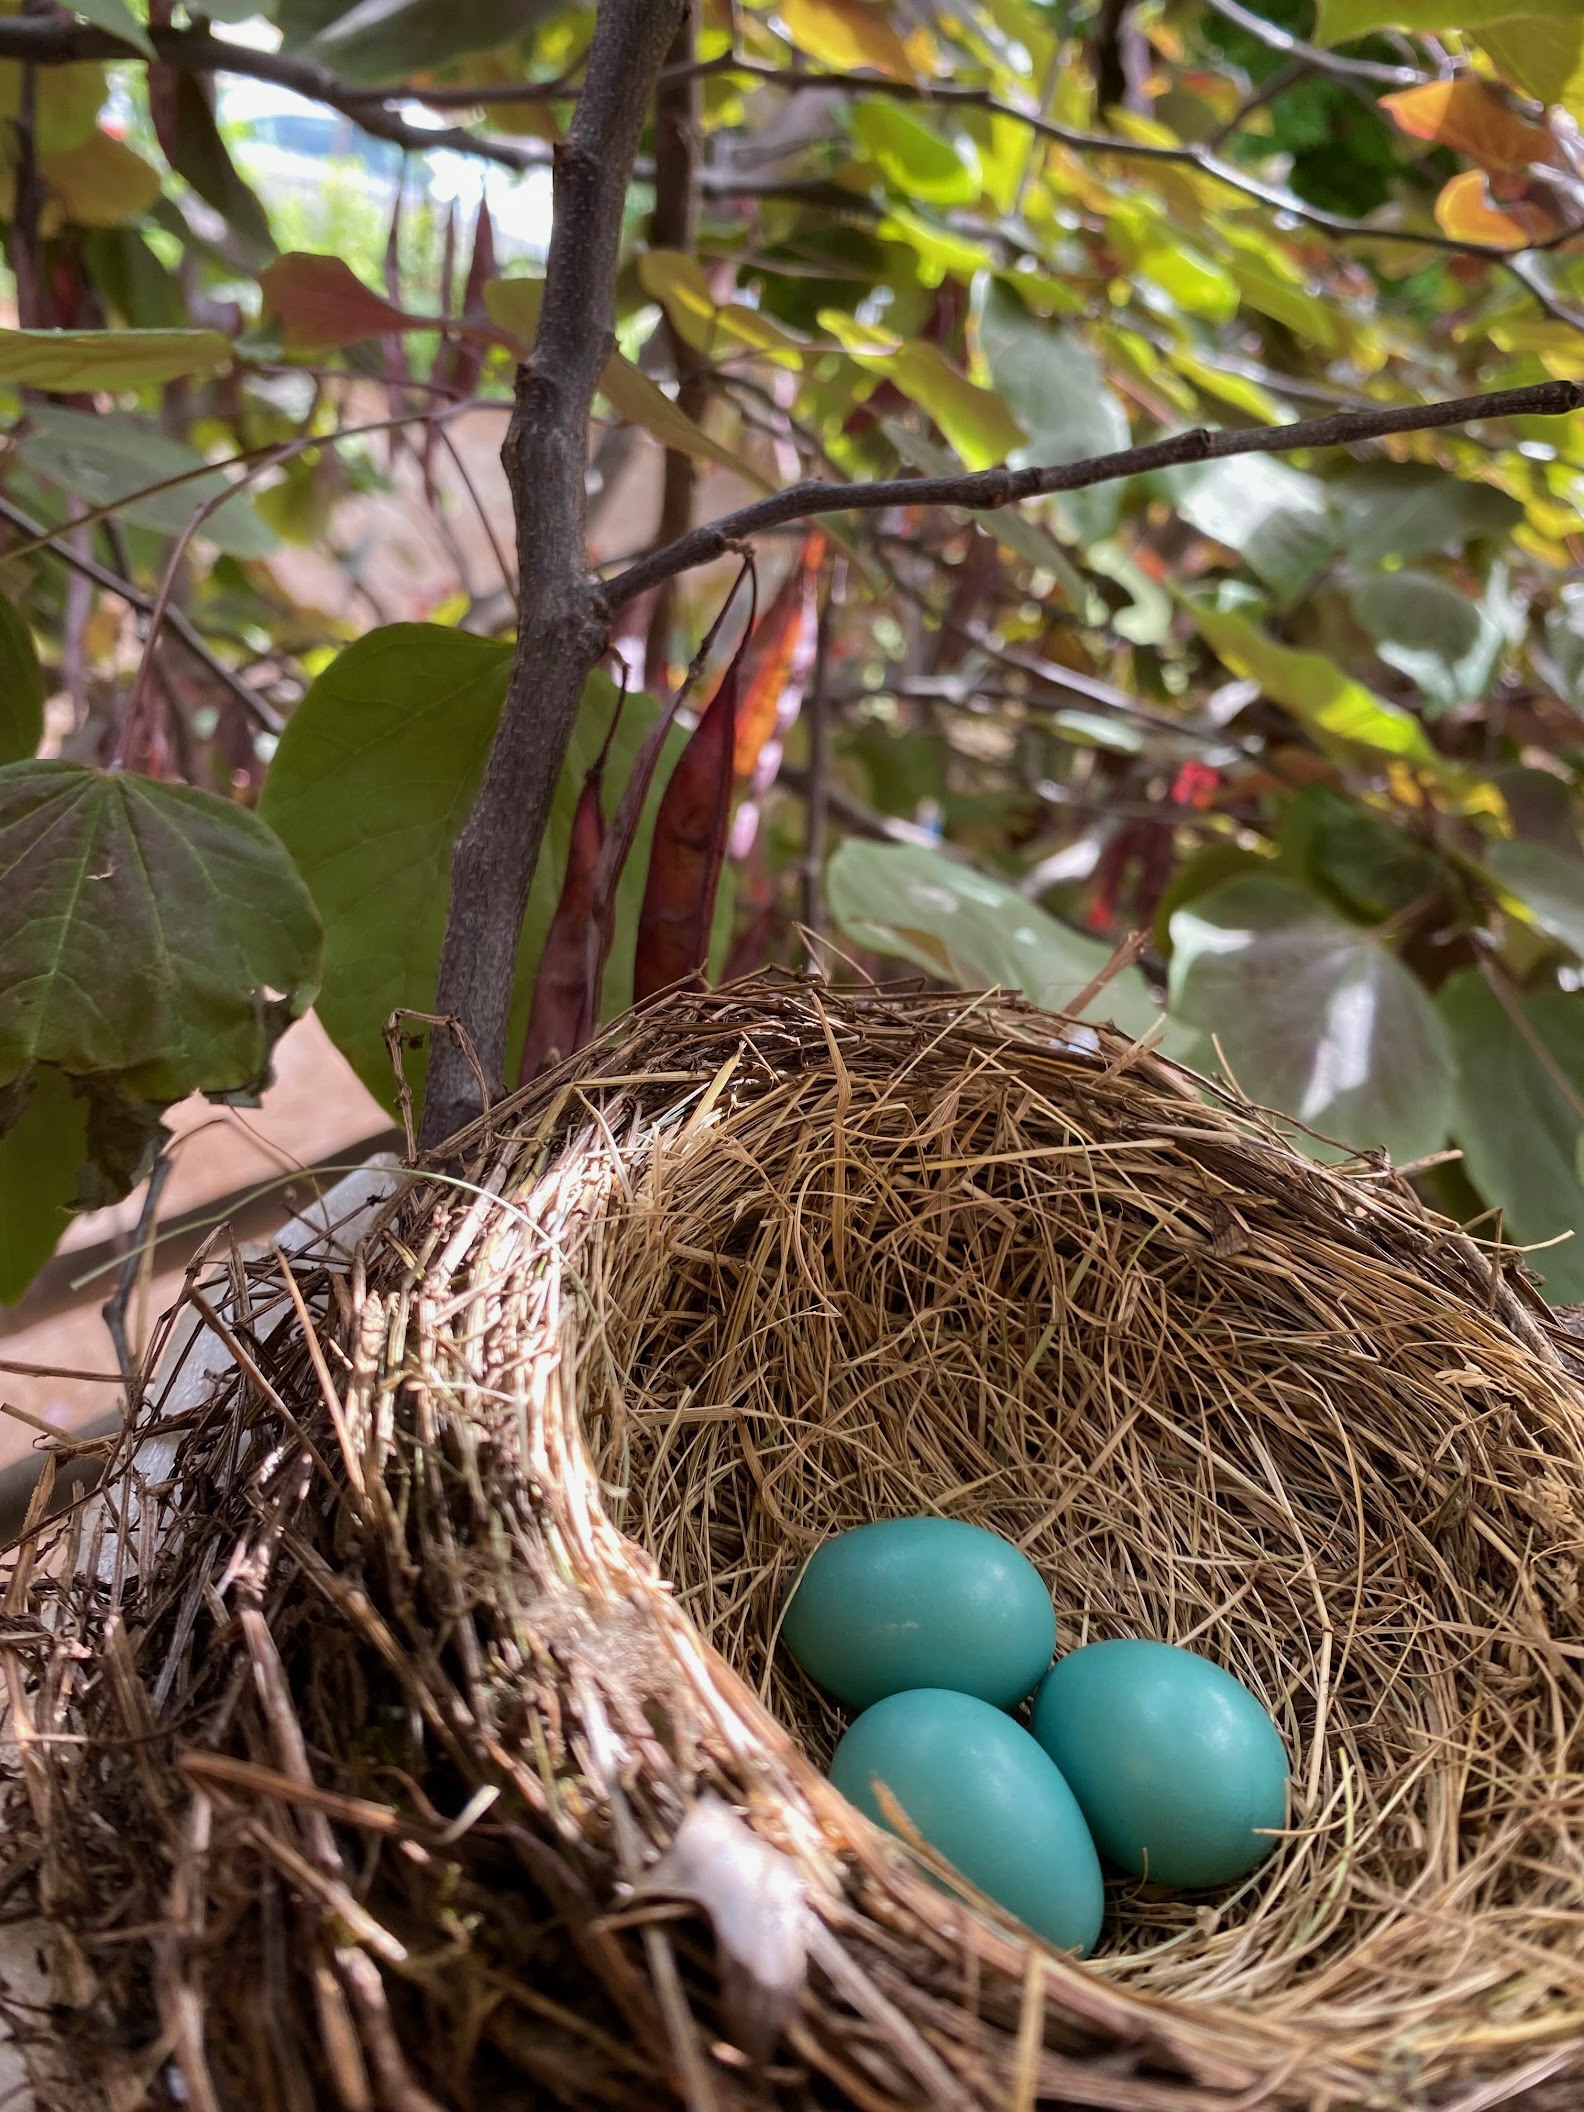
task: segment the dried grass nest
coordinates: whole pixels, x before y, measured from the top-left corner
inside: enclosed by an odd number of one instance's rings
[[[2,1633],[21,1763],[7,1786],[8,1894],[46,1916],[72,2071],[59,2103],[279,2109],[862,2107],[862,2112],[1314,2108],[1572,2108],[1584,2102],[1584,1404],[1577,1359],[1513,1255],[1481,1249],[1379,1165],[1319,1166],[1278,1128],[1141,1049],[1002,999],[862,993],[779,979],[666,1001],[494,1114],[394,1198],[355,1254],[213,1256],[189,1295],[229,1370],[176,1424],[176,1462],[153,1483],[133,1439],[112,1464],[108,1514],[78,1505],[27,1542]],[[931,1885],[907,1850],[867,1827],[821,1778],[839,1722],[773,1643],[796,1565],[833,1530],[920,1507],[984,1522],[1026,1549],[1051,1582],[1065,1641],[1147,1633],[1208,1651],[1267,1701],[1295,1754],[1295,1823],[1273,1859],[1229,1894],[1174,1899],[1116,1887],[1099,1956],[1078,1966]]]

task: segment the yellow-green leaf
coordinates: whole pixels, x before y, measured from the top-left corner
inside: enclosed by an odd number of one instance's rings
[[[127,0],[72,0],[72,12],[83,19],[122,38],[151,60],[157,56],[146,25],[135,16]]]
[[[1217,323],[1227,322],[1238,311],[1239,289],[1229,273],[1184,240],[1181,231],[1141,198],[1130,198],[1120,202],[1105,222],[1111,246],[1130,274],[1150,280],[1179,309]]]
[[[772,318],[741,302],[716,303],[703,268],[695,256],[672,250],[650,250],[640,255],[637,269],[642,287],[663,306],[678,335],[694,350],[713,357],[736,346],[773,355],[791,351],[800,361],[804,346]]]
[[[152,208],[161,195],[161,175],[152,165],[120,141],[101,131],[77,147],[40,157],[39,172],[46,196],[45,226],[52,229],[64,224],[87,228],[123,226]],[[14,173],[6,170],[2,185],[7,212],[13,208],[15,188]]]
[[[36,67],[36,135],[39,154],[51,154],[77,147],[93,137],[106,94],[106,74],[102,64],[82,64]],[[7,127],[21,116],[22,66],[14,61],[0,62],[0,126]]]
[[[1508,83],[1545,104],[1561,106],[1576,118],[1584,116],[1584,13],[1575,12],[1567,16],[1547,17],[1534,12],[1488,26],[1477,39]]]
[[[1577,0],[1319,0],[1314,40],[1323,47],[1362,38],[1385,28],[1413,31],[1477,30],[1518,17],[1577,19]]]
[[[732,450],[717,442],[671,400],[642,370],[619,354],[613,352],[601,374],[600,391],[620,419],[643,428],[664,447],[727,467],[766,492],[774,487]],[[498,327],[528,347],[536,333],[544,282],[529,278],[488,281],[483,290],[486,310]]]
[[[883,0],[781,0],[777,11],[797,46],[804,54],[835,70],[871,70],[908,79],[912,73],[903,40],[893,26]]]
[[[68,1077],[59,1069],[38,1067],[16,1094],[22,1104],[8,1123],[0,1124],[0,1193],[7,1199],[0,1213],[0,1306],[15,1302],[52,1252],[65,1229],[77,1188],[78,1169],[87,1149],[88,1103],[73,1094]]]
[[[854,358],[877,367],[898,389],[936,422],[947,441],[971,469],[983,469],[1002,462],[1023,443],[1024,433],[999,395],[976,384],[948,361],[937,346],[920,340],[904,340],[835,310],[822,310],[819,320]]]
[[[35,387],[64,393],[159,384],[178,378],[211,374],[229,362],[233,347],[221,333],[210,330],[113,330],[94,331],[0,330],[0,384]]]
[[[854,109],[851,120],[854,134],[887,179],[908,196],[937,206],[977,204],[981,190],[979,172],[965,160],[956,142],[906,110],[880,101],[865,101]]]
[[[1279,645],[1243,615],[1190,600],[1189,606],[1202,636],[1223,663],[1237,676],[1257,681],[1266,695],[1284,706],[1326,742],[1364,748],[1440,775],[1446,767],[1417,720],[1409,713],[1379,697],[1323,655]]]

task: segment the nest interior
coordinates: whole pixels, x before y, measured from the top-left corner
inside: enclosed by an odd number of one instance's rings
[[[45,1917],[94,2074],[143,2074],[153,2102],[302,2106],[753,2105],[1189,2108],[1575,2105],[1584,2076],[1584,1400],[1575,1357],[1513,1257],[1483,1251],[1379,1165],[1319,1166],[1276,1128],[1118,1038],[1079,1048],[1057,1019],[1008,1003],[767,983],[669,1001],[495,1115],[401,1195],[357,1254],[221,1262],[202,1317],[227,1339],[227,1375],[176,1423],[169,1470],[128,1438],[101,1511],[35,1525],[10,1604],[43,1632],[8,1814],[32,1860],[12,1889]],[[949,1899],[821,1780],[841,1719],[775,1645],[796,1566],[833,1530],[921,1509],[986,1524],[1024,1548],[1051,1584],[1063,1646],[1130,1633],[1190,1644],[1230,1668],[1270,1706],[1294,1757],[1292,1828],[1241,1887],[1182,1898],[1116,1882],[1098,1955],[1082,1967],[1039,1949],[992,1909]]]

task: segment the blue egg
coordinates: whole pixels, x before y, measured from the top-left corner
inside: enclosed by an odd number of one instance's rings
[[[1031,1562],[998,1535],[964,1522],[916,1516],[875,1523],[840,1534],[820,1547],[802,1570],[784,1620],[781,1637],[805,1673],[845,1704],[862,1710],[889,1695],[918,1688],[948,1688],[1008,1708],[1029,1694],[1050,1663],[1056,1640],[1055,1616],[1048,1588]]]
[[[977,1888],[1056,1949],[1087,1954],[1097,1938],[1103,1915],[1103,1882],[1095,1847],[1072,1793],[1060,1773],[1029,1733],[998,1708],[957,1691],[917,1690],[891,1695],[860,1715],[841,1741],[831,1762],[830,1779],[849,1801],[884,1826],[890,1823],[875,1786],[881,1783],[920,1837]]]
[[[1276,1845],[1270,1834],[1286,1825],[1288,1754],[1269,1713],[1235,1677],[1201,1655],[1159,1642],[1127,1639],[1096,1643],[1072,1652],[1051,1668],[1034,1699],[1032,1733],[1068,1781],[1102,1855],[1136,1876],[1189,1890],[1235,1881],[1258,1865]]]

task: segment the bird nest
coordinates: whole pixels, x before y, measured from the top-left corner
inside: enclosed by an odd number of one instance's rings
[[[1009,1002],[765,982],[666,1001],[495,1113],[392,1198],[354,1252],[215,1256],[189,1284],[188,1329],[220,1346],[221,1375],[180,1408],[162,1380],[111,1464],[103,1506],[34,1517],[11,1588],[10,1894],[43,1919],[53,1966],[59,2103],[259,2108],[816,2107],[1207,2112],[1210,2107],[1576,2107],[1584,2084],[1584,1402],[1576,1359],[1514,1257],[1476,1246],[1381,1164],[1318,1165],[1274,1124],[1141,1049]],[[1185,1898],[1118,1881],[1094,1959],[1058,1957],[985,1902],[941,1891],[920,1851],[873,1829],[822,1778],[840,1721],[775,1643],[797,1565],[833,1531],[921,1509],[982,1523],[1024,1548],[1051,1585],[1064,1646],[1121,1634],[1187,1643],[1230,1669],[1269,1706],[1294,1758],[1291,1830],[1240,1886]]]

